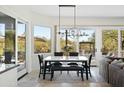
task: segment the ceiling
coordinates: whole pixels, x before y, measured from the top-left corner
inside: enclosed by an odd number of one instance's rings
[[[76,17],[124,17],[124,5],[76,5]],[[59,6],[57,5],[9,5],[12,7],[16,9],[16,8],[20,10],[21,9],[23,11],[30,11],[34,13],[36,13],[42,15],[48,16],[57,17],[59,16]],[[72,6],[71,8],[67,7],[69,8],[62,7],[61,9],[60,7],[60,16],[68,17],[70,17],[74,16],[74,12]]]
[[[124,17],[124,6],[118,5],[77,5],[76,8],[76,16],[79,17]],[[59,16],[59,6],[57,5],[32,5],[28,6],[24,6],[34,12],[36,12],[42,15],[52,16],[55,17]],[[74,16],[73,12],[74,13],[72,6],[71,8],[70,8],[61,7],[60,10],[60,16]]]

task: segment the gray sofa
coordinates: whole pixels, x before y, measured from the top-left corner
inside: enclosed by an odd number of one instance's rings
[[[124,71],[123,67],[124,63],[120,64],[122,63],[117,63],[119,64],[110,64],[109,67],[109,83],[113,86],[117,87],[121,87],[124,86]]]
[[[109,82],[109,65],[112,61],[110,59],[103,57],[99,64],[100,64],[99,67],[99,73],[103,78],[106,82]]]
[[[111,85],[113,86],[120,87],[124,86],[124,62],[120,61],[112,61],[106,58],[104,58],[100,61],[99,72],[100,74],[106,82],[107,82]]]

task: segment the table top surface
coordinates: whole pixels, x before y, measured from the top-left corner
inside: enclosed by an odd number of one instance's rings
[[[49,56],[45,58],[44,57],[44,61],[77,61],[75,62],[82,61],[87,61],[89,59],[85,56]]]

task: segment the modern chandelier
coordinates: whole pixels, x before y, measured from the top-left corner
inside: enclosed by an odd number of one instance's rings
[[[77,38],[81,36],[89,36],[87,34],[83,32],[82,34],[81,31],[77,29],[76,24],[76,5],[59,5],[59,30],[58,34],[62,36],[65,36],[66,34],[66,37]],[[69,28],[65,29],[65,32],[61,32],[60,29],[61,31],[61,17],[60,12],[61,14],[61,8],[65,8],[63,7],[72,8],[73,8],[74,13],[73,14],[73,20],[74,20],[71,28]]]

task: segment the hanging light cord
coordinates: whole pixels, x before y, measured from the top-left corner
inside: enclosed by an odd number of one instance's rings
[[[61,21],[60,18],[60,8],[63,7],[73,7],[74,9],[74,18],[73,16],[74,20],[74,25],[73,23],[74,27],[73,29],[75,30],[76,28],[76,6],[74,5],[59,5],[59,35],[60,33],[60,28],[61,30],[60,24],[61,26],[60,21]]]
[[[59,34],[60,32],[60,5],[59,7]]]
[[[74,29],[76,29],[76,6],[74,6]]]

